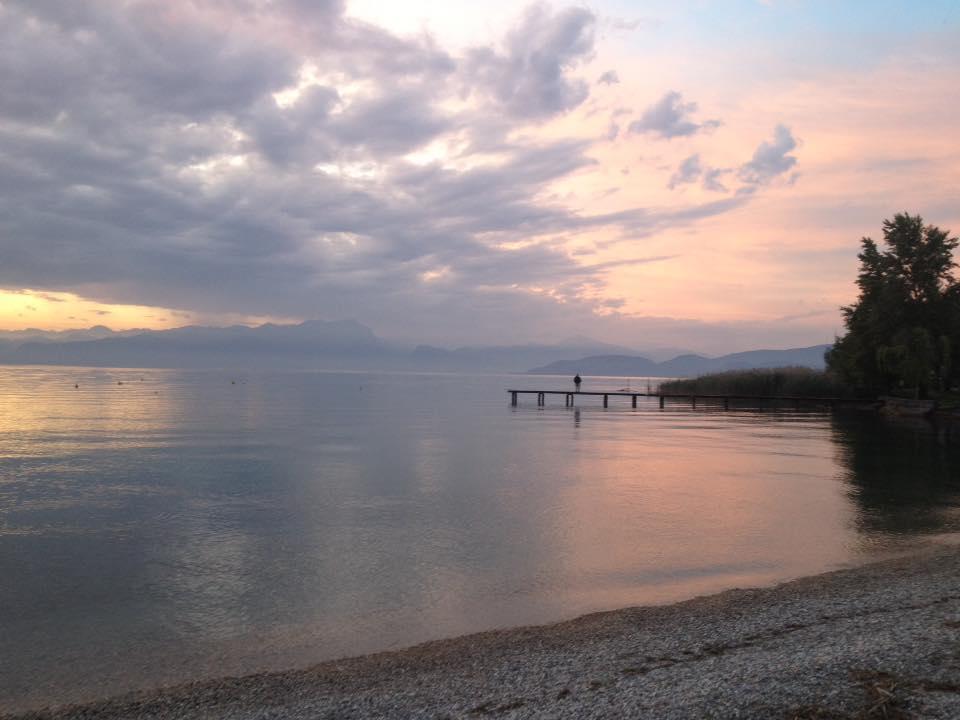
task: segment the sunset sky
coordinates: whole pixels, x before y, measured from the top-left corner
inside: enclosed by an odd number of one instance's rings
[[[943,227],[960,232],[960,2],[807,2],[795,0],[552,3],[311,0],[0,1],[0,327],[66,329],[101,324],[119,328],[356,318],[386,338],[449,345],[551,341],[580,334],[633,347],[674,346],[710,352],[828,343],[842,328],[838,307],[854,299],[859,238],[880,235],[881,220],[905,209]]]

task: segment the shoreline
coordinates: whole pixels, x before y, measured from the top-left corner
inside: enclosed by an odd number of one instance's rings
[[[765,589],[735,589],[663,606],[633,607],[587,615],[555,624],[498,630],[430,642],[408,648],[322,663],[305,669],[222,678],[119,696],[90,703],[0,716],[4,720],[87,718],[408,718],[648,717],[665,718],[855,718],[874,705],[903,713],[889,717],[960,717],[960,546],[940,545],[907,556],[803,578]]]

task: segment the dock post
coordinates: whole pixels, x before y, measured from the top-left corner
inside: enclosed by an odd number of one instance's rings
[[[538,405],[540,406],[544,406],[545,404],[545,394],[541,392],[542,393],[538,393]]]
[[[608,395],[604,393],[603,400],[603,407],[606,408],[608,407]]]
[[[664,409],[665,405],[665,399],[663,395],[659,395],[659,405],[660,409]]]
[[[637,406],[637,395],[633,395],[632,398],[632,407],[635,409]]]
[[[729,410],[729,398],[724,397],[726,398],[723,399],[723,404],[724,410]]]
[[[516,407],[518,403],[518,394],[516,391],[512,391],[511,394],[512,397],[511,402],[512,406]]]
[[[798,399],[796,399],[794,403],[794,407],[795,411],[799,411],[800,409],[800,400]]]
[[[694,396],[691,397],[692,403],[692,408],[695,409],[696,407],[696,397]]]
[[[575,399],[573,393],[568,393],[567,398],[568,396],[568,403],[570,407],[573,407],[575,403],[574,404]]]

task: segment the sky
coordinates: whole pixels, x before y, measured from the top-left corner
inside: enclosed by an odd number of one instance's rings
[[[448,346],[545,342],[582,335],[631,347],[675,347],[711,353],[824,344],[843,330],[839,307],[854,300],[859,238],[879,235],[882,219],[907,210],[942,228],[960,229],[960,2],[751,0],[555,3],[341,0],[0,0],[0,328],[62,329],[104,325],[117,328],[356,319],[388,339]]]

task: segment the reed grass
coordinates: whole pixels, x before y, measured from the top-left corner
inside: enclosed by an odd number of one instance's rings
[[[827,371],[820,371],[802,367],[783,367],[768,369],[735,370],[704,375],[698,377],[665,381],[660,386],[661,391],[667,393],[695,393],[723,395],[776,396],[834,398],[846,397],[851,393],[838,377]]]

